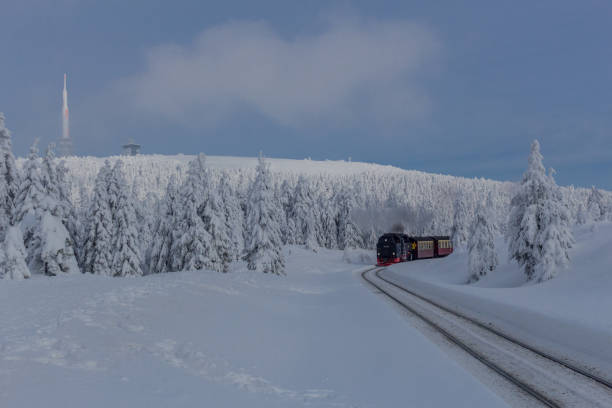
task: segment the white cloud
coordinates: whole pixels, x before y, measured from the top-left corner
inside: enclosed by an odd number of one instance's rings
[[[149,51],[145,71],[139,75],[122,80],[118,85],[121,97],[130,104],[130,108],[188,125],[231,119],[231,114],[241,109],[252,109],[281,124],[293,126],[316,123],[331,123],[342,126],[353,121],[402,121],[423,117],[429,111],[430,103],[421,78],[431,68],[439,48],[432,32],[425,26],[405,21],[373,22],[335,19],[321,33],[287,39],[272,31],[266,24],[259,22],[232,22],[205,30],[189,46],[163,45]]]

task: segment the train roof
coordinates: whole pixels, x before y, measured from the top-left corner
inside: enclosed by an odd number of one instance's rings
[[[442,240],[450,240],[450,237],[448,236],[418,236],[414,237],[409,237],[409,240],[417,241]]]
[[[379,242],[384,239],[392,239],[396,241],[401,239],[407,241],[419,241],[442,240],[450,240],[450,236],[410,236],[406,234],[400,233],[385,233],[379,238]]]

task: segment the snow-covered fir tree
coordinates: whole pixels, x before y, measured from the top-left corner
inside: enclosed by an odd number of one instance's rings
[[[353,197],[354,190],[348,187],[343,187],[336,197],[336,201],[337,215],[336,219],[338,248],[343,250],[349,248],[361,248],[363,244],[360,231],[353,219],[352,215],[355,205]]]
[[[205,228],[211,236],[211,242],[218,257],[218,261],[212,268],[219,272],[227,272],[229,269],[229,265],[234,258],[232,251],[233,246],[231,241],[226,218],[225,210],[218,191],[213,185],[208,169],[205,169],[205,179],[207,182],[204,186],[203,196],[204,202],[198,211],[203,221]]]
[[[509,257],[515,260],[523,267],[528,279],[540,282],[554,277],[560,268],[567,266],[569,262],[569,250],[572,246],[574,241],[569,226],[569,215],[561,194],[554,180],[552,171],[548,175],[543,165],[539,142],[535,140],[532,144],[528,168],[523,177],[521,184],[511,202],[509,221],[506,237],[509,245]]]
[[[23,233],[28,265],[32,272],[53,276],[63,273],[79,273],[75,252],[75,242],[65,225],[72,212],[72,205],[67,199],[63,201],[62,192],[63,188],[60,184],[60,178],[54,160],[52,147],[47,149],[47,153],[41,164],[38,157],[37,142],[35,142],[31,149],[29,158],[25,166],[25,171],[17,203],[16,221],[20,226]]]
[[[82,268],[84,272],[102,275],[106,275],[111,273],[112,263],[112,240],[114,228],[108,193],[108,186],[111,169],[108,159],[99,171],[96,178],[87,218],[87,224],[83,249],[83,261]]]
[[[282,251],[281,229],[279,223],[281,209],[277,207],[278,203],[274,202],[274,188],[270,171],[267,163],[260,153],[255,179],[250,188],[247,200],[245,247],[247,265],[249,269],[274,274],[284,274],[285,263]]]
[[[148,194],[141,200],[141,188],[139,180],[133,183],[131,189],[131,201],[133,202],[134,206],[136,221],[136,227],[138,231],[138,236],[140,237],[138,245],[140,254],[145,254],[150,246],[152,237],[151,230],[151,224],[154,217],[153,213],[156,211],[156,200],[154,195]]]
[[[117,160],[109,175],[107,187],[110,211],[113,226],[111,238],[111,249],[112,259],[110,272],[112,276],[139,276],[143,275],[142,266],[142,258],[140,250],[140,239],[134,197],[126,182],[123,170],[123,164],[122,160]]]
[[[454,202],[454,214],[451,232],[451,239],[455,248],[465,248],[468,241],[468,234],[470,226],[471,218],[469,209],[467,205],[465,194],[460,192]]]
[[[333,195],[330,187],[320,194],[318,198],[319,230],[319,245],[329,249],[334,249],[338,247],[337,239],[338,239],[336,222],[337,212],[334,206]]]
[[[70,197],[71,185],[71,181],[68,175],[68,170],[63,159],[58,164],[55,157],[54,150],[55,145],[51,144],[47,148],[45,156],[43,159],[41,169],[41,180],[51,203],[47,210],[54,216],[58,218],[67,230],[70,240],[73,243],[75,255],[78,251],[79,243],[79,220],[77,212]]]
[[[40,269],[43,274],[51,276],[55,276],[67,273],[79,273],[80,271],[74,251],[74,243],[67,230],[61,221],[59,217],[52,215],[49,211],[44,211],[37,229],[36,234],[39,238],[40,246],[38,258],[40,258]]]
[[[90,204],[89,193],[86,187],[82,185],[78,187],[78,197],[75,207],[75,222],[76,226],[75,237],[76,251],[77,261],[83,272],[84,258],[84,247],[86,239],[89,220],[89,214]]]
[[[367,235],[364,240],[364,246],[368,249],[375,249],[379,238],[379,234],[377,233],[373,227],[371,227],[368,234]]]
[[[468,246],[468,269],[470,273],[470,281],[475,282],[488,273],[494,271],[499,264],[495,246],[495,228],[493,224],[493,216],[492,212],[493,204],[493,200],[490,193],[486,201],[478,207],[474,221],[469,233]]]
[[[307,180],[304,176],[300,176],[296,186],[294,192],[291,202],[290,210],[287,218],[292,220],[294,227],[295,243],[303,245],[310,249],[316,249],[318,245],[317,238],[316,224],[317,220],[316,207],[311,187]]]
[[[201,216],[201,211],[204,198],[203,186],[209,184],[205,167],[205,155],[201,154],[190,162],[187,177],[180,190],[178,215],[174,227],[174,232],[170,257],[173,271],[210,269],[218,270],[221,263],[212,240],[212,236],[207,230]]]
[[[69,171],[65,164],[65,160],[61,160],[56,166],[57,184],[59,196],[58,197],[59,204],[62,211],[61,217],[62,221],[78,249],[80,241],[79,240],[81,226],[79,226],[79,213],[71,198],[72,183],[69,175]]]
[[[20,229],[16,226],[10,226],[6,229],[4,239],[1,243],[0,252],[0,279],[24,279],[30,277],[30,272],[26,262],[27,253],[23,243],[23,237]]]
[[[162,273],[172,271],[172,265],[170,257],[172,246],[174,230],[174,224],[178,217],[178,197],[177,178],[173,175],[167,186],[167,191],[162,203],[159,205],[157,220],[152,230],[151,247],[149,251],[148,262],[148,273]]]
[[[291,184],[290,180],[286,179],[280,184],[275,195],[278,199],[278,203],[282,210],[281,229],[282,239],[284,244],[290,245],[297,244],[296,239],[298,235],[295,220],[292,215],[293,211],[293,199],[295,187]]]
[[[242,254],[244,250],[244,214],[240,204],[240,198],[233,186],[229,181],[229,177],[226,176],[221,178],[219,186],[219,196],[221,201],[221,205],[224,211],[226,230],[228,231],[231,244],[231,252],[233,260],[238,260],[242,258]]]
[[[11,135],[9,131],[5,126],[5,121],[4,114],[0,111],[0,243],[4,238],[4,234],[6,230],[11,224],[13,220],[15,209],[15,203],[19,194],[20,182],[20,174],[16,165],[12,150]]]
[[[41,171],[37,145],[39,140],[36,140],[30,148],[30,152],[28,158],[23,167],[23,175],[15,205],[15,209],[14,218],[15,224],[19,224],[23,234],[25,246],[29,254],[34,236],[34,231],[39,221],[40,210],[47,207],[47,203],[44,203],[46,195],[41,176]]]
[[[580,203],[576,211],[576,215],[575,217],[577,226],[578,225],[582,225],[586,224],[588,220],[588,216],[586,208],[584,204]]]
[[[587,208],[588,219],[592,221],[598,222],[606,220],[606,205],[604,197],[600,190],[592,186],[592,187],[587,200]]]

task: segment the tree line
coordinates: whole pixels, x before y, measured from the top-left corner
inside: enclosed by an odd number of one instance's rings
[[[287,170],[272,172],[267,160],[260,156],[256,169],[218,169],[207,165],[205,155],[199,154],[185,166],[174,166],[154,157],[108,159],[98,166],[95,158],[55,159],[51,145],[41,158],[35,142],[28,157],[17,164],[12,152],[10,134],[0,115],[0,263],[0,275],[11,278],[28,277],[32,274],[54,275],[79,272],[115,276],[138,276],[146,274],[206,269],[227,273],[232,262],[243,259],[250,269],[276,274],[284,274],[283,245],[294,244],[313,249],[374,248],[379,235],[396,228],[412,235],[436,235],[452,233],[456,246],[482,247],[483,243],[468,242],[470,237],[508,233],[507,215],[520,185],[480,179],[467,179],[387,168],[344,174],[300,174]],[[555,187],[555,192],[563,203],[570,224],[607,219],[612,214],[610,195],[603,191]]]

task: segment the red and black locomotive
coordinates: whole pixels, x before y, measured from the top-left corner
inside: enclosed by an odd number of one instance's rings
[[[379,238],[377,245],[377,265],[382,266],[386,266],[391,264],[419,259],[429,258],[444,257],[453,252],[453,247],[449,236],[411,237],[405,234],[395,233],[387,233]]]

